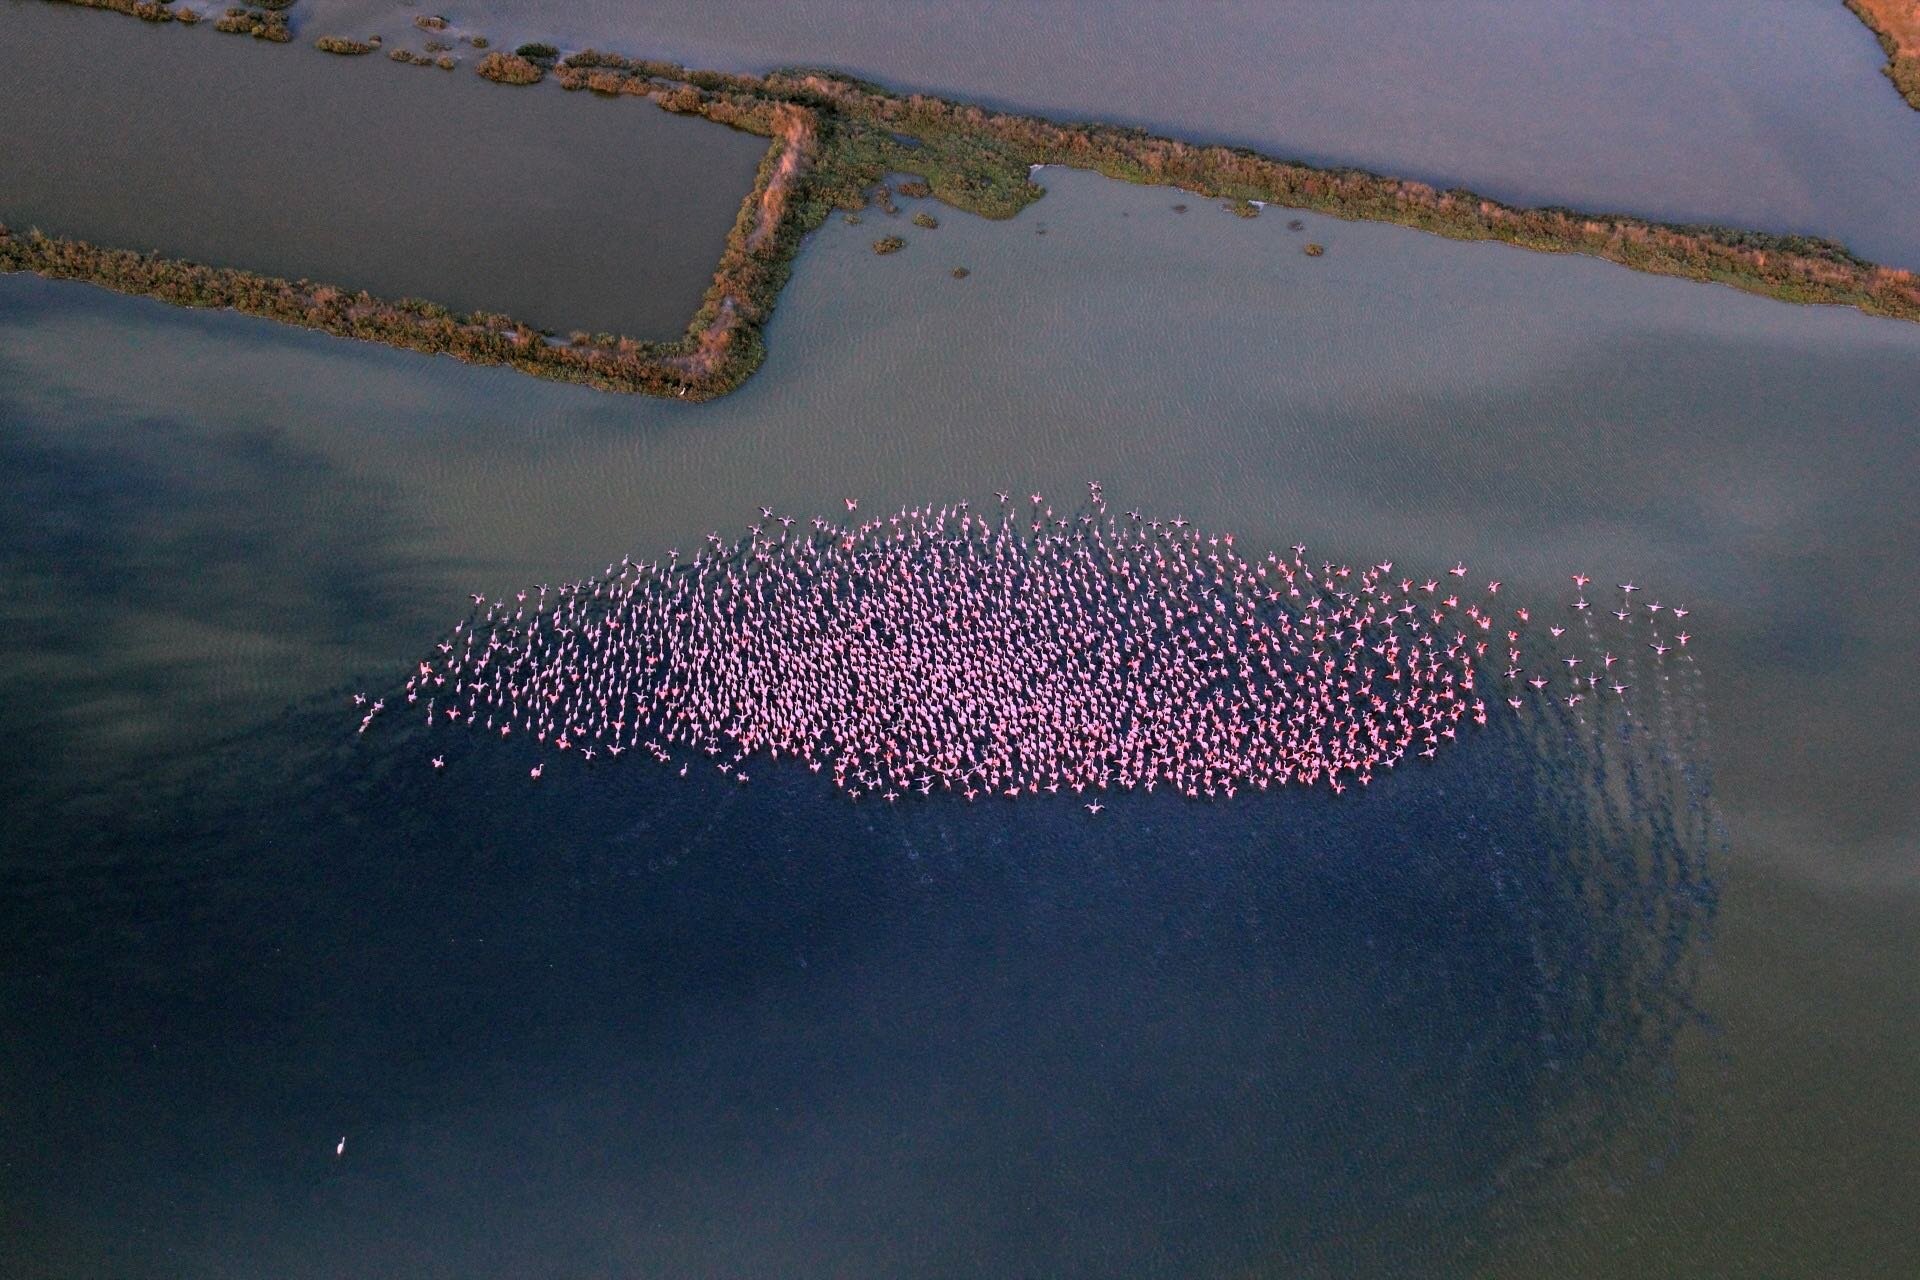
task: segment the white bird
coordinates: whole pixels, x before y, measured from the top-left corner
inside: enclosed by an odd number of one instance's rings
[[[343,1157],[346,1144],[346,1137],[342,1136],[336,1145],[335,1152],[336,1159]]]

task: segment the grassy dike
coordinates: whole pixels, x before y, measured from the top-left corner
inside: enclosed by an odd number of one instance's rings
[[[1883,71],[1910,107],[1920,110],[1920,0],[1845,0],[1847,8],[1874,32],[1888,59]]]
[[[582,334],[563,345],[508,317],[489,313],[458,315],[425,300],[395,300],[0,228],[0,268],[87,281],[184,305],[230,308],[293,324],[618,391],[707,401],[740,385],[764,359],[763,333],[802,240],[835,210],[857,211],[888,173],[915,174],[932,198],[987,218],[1009,218],[1045,193],[1028,177],[1034,165],[1063,165],[1141,184],[1174,186],[1231,202],[1259,201],[1348,219],[1389,222],[1459,239],[1499,241],[1539,251],[1586,254],[1649,273],[1709,281],[1788,301],[1852,306],[1873,314],[1920,321],[1920,283],[1911,272],[1876,266],[1825,240],[1555,209],[1510,207],[1472,194],[1350,169],[1320,169],[1237,148],[1196,144],[1111,125],[1060,123],[882,87],[824,71],[779,71],[760,77],[691,70],[676,64],[585,50],[557,60],[546,46],[524,46],[514,55],[489,55],[477,71],[502,84],[528,86],[551,76],[566,90],[644,99],[670,112],[695,115],[771,139],[700,308],[682,337],[669,343]]]

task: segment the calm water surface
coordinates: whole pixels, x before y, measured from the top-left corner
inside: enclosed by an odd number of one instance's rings
[[[35,279],[0,279],[0,739],[7,754],[0,882],[0,1109],[0,1269],[10,1274],[1088,1274],[1900,1274],[1920,1265],[1906,1223],[1920,1019],[1909,945],[1920,914],[1909,769],[1919,720],[1909,673],[1920,328],[1569,261],[1309,218],[1329,256],[1307,260],[1281,218],[1171,211],[1169,194],[1048,172],[1049,199],[1005,225],[954,216],[884,260],[867,249],[876,228],[832,225],[809,245],[772,329],[768,365],[736,396],[699,408],[622,398]],[[1243,543],[1481,567],[1534,591],[1579,568],[1692,605],[1710,734],[1719,907],[1652,833],[1598,826],[1569,789],[1581,765],[1493,734],[1353,805],[1293,794],[1215,808],[1133,803],[1092,827],[1074,805],[869,811],[767,765],[746,790],[673,783],[636,768],[562,772],[532,790],[519,757],[463,742],[442,778],[407,734],[355,740],[347,692],[392,681],[476,590],[492,593],[740,527],[760,501],[802,513],[1034,488],[1071,496],[1097,476],[1115,499],[1236,531]]]
[[[197,29],[159,28],[65,6],[0,2],[0,41],[9,69],[0,82],[0,109],[10,132],[0,155],[0,221],[94,241],[401,297],[425,297],[460,311],[487,309],[556,329],[676,337],[699,305],[766,140],[633,102],[592,100],[547,86],[506,94],[471,73],[472,49],[455,72],[395,65],[380,55],[346,59]]]
[[[444,11],[471,31],[636,52],[663,51],[693,65],[761,69],[805,64],[834,67],[889,82],[1073,118],[1112,119],[1304,158],[1465,185],[1498,198],[1829,235],[1876,259],[1920,269],[1920,120],[1879,73],[1885,59],[1871,33],[1836,0],[1274,0],[1052,0],[1011,4],[976,0],[667,0],[638,7],[621,0],[460,0]],[[413,12],[384,0],[302,0],[312,31],[373,28],[404,35]]]

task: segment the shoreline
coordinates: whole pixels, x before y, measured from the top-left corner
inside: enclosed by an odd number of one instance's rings
[[[1920,4],[1910,0],[1845,0],[1846,8],[1873,32],[1887,56],[1882,72],[1910,107],[1920,111]]]
[[[549,76],[566,91],[641,98],[674,114],[690,114],[770,139],[698,309],[680,339],[659,342],[607,335],[554,344],[533,326],[489,311],[456,315],[443,306],[114,248],[0,226],[0,269],[92,283],[181,305],[229,308],[276,321],[615,391],[705,401],[738,388],[764,359],[763,333],[803,240],[836,210],[855,214],[890,174],[912,175],[933,199],[992,220],[1010,218],[1045,194],[1030,178],[1040,167],[1062,166],[1222,201],[1245,217],[1269,207],[1306,210],[1350,221],[1386,222],[1455,239],[1497,241],[1540,252],[1584,254],[1646,273],[1716,283],[1788,302],[1850,306],[1869,314],[1920,322],[1920,282],[1911,271],[1870,264],[1831,240],[1546,207],[1528,208],[1357,169],[1314,167],[1238,147],[1189,143],[1124,126],[1051,121],[922,94],[902,94],[828,70],[777,70],[761,76],[688,69],[675,63],[582,49],[562,57],[548,45],[537,57],[494,51],[475,68],[482,77],[512,88],[536,88]],[[48,0],[143,17],[127,0]],[[893,213],[890,192],[876,202]]]

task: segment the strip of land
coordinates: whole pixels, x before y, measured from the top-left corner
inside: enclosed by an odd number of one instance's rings
[[[1884,73],[1911,107],[1920,110],[1920,0],[1846,0],[1847,7],[1875,33],[1888,58]]]
[[[399,300],[0,228],[0,268],[84,281],[186,305],[230,308],[312,328],[613,390],[705,400],[737,388],[764,359],[763,333],[802,240],[835,210],[858,211],[889,173],[916,174],[932,196],[955,208],[992,218],[1009,218],[1045,193],[1029,179],[1034,166],[1066,165],[1141,184],[1173,186],[1248,208],[1255,201],[1355,220],[1388,222],[1458,239],[1494,241],[1546,252],[1585,254],[1653,274],[1708,281],[1787,301],[1850,306],[1871,314],[1920,321],[1920,281],[1912,272],[1868,263],[1832,240],[1556,209],[1513,207],[1474,194],[1352,169],[1318,168],[1232,147],[1198,144],[1113,125],[1057,122],[919,94],[905,95],[828,71],[790,70],[755,76],[692,70],[674,63],[583,49],[562,59],[548,46],[522,46],[518,53],[490,53],[477,69],[492,81],[525,88],[552,78],[567,90],[645,100],[671,112],[697,115],[771,140],[699,310],[680,339],[663,343],[608,336],[559,344],[511,317],[487,313],[456,315],[427,301]]]

